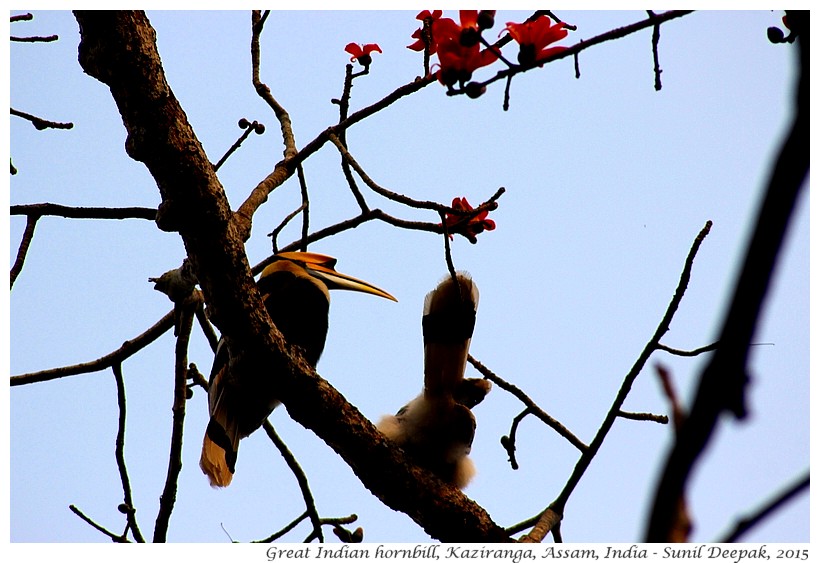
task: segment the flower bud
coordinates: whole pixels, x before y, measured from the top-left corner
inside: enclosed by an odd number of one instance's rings
[[[494,26],[495,10],[480,10],[477,17],[477,23],[479,30],[483,30],[492,28]]]
[[[486,86],[474,81],[468,83],[465,87],[465,91],[467,96],[472,99],[476,99],[482,95],[486,92]]]
[[[784,32],[780,28],[772,26],[767,29],[767,37],[771,43],[784,43]]]

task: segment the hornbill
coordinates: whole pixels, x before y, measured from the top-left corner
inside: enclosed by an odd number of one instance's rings
[[[470,409],[482,401],[492,386],[488,380],[464,378],[470,342],[473,332],[479,296],[477,286],[467,274],[459,272],[454,278],[449,276],[425,297],[422,321],[424,348],[424,385],[422,393],[394,415],[383,416],[377,426],[382,433],[402,447],[415,462],[431,471],[443,480],[463,489],[475,474],[475,468],[469,456],[476,426],[475,418]]]
[[[396,301],[392,295],[368,283],[335,271],[336,259],[322,254],[303,252],[284,252],[274,256],[274,261],[263,270],[257,283],[269,316],[289,345],[297,347],[311,366],[315,366],[324,348],[328,329],[329,289],[343,289],[368,293]],[[259,428],[278,403],[275,393],[277,373],[264,373],[264,367],[258,366],[252,376],[240,377],[234,373],[232,355],[227,341],[223,338],[219,342],[209,380],[209,406],[210,420],[204,437],[200,465],[213,487],[224,487],[230,484],[234,472],[239,441]]]

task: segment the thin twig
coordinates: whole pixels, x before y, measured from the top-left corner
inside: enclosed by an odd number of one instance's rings
[[[525,408],[522,412],[517,415],[513,419],[510,430],[509,435],[505,436],[502,436],[501,441],[502,446],[508,452],[508,459],[513,470],[519,469],[519,466],[515,456],[516,447],[515,444],[518,426],[523,419],[530,414],[532,414],[529,408]]]
[[[669,420],[668,416],[644,412],[634,412],[619,410],[617,416],[625,419],[639,421],[644,421],[655,422],[661,424],[668,424]]]
[[[302,228],[300,248],[301,251],[306,252],[308,248],[308,243],[307,239],[309,230],[310,206],[310,203],[306,179],[302,163],[297,164],[297,175],[299,180],[301,199],[302,202],[300,207],[302,214]]]
[[[201,292],[193,292],[189,302],[175,305],[181,309],[179,316],[179,332],[175,346],[174,391],[172,410],[172,428],[168,467],[164,489],[160,497],[160,504],[154,531],[153,540],[157,544],[166,541],[169,521],[176,500],[177,484],[182,465],[182,450],[185,410],[187,398],[187,371],[188,365],[187,356],[188,346],[193,324],[194,313],[197,307],[201,304],[202,296]]]
[[[38,42],[53,42],[59,39],[58,35],[54,34],[49,36],[28,36],[24,37],[14,36],[10,36],[10,41],[17,42],[27,42],[31,43]]]
[[[540,408],[526,393],[516,386],[504,380],[489,369],[471,355],[468,355],[468,360],[473,367],[477,370],[487,379],[491,381],[502,389],[513,395],[517,398],[529,409],[530,413],[538,418],[567,440],[581,452],[585,453],[589,447],[584,443],[563,425]]]
[[[84,521],[97,530],[109,537],[113,542],[120,543],[130,543],[125,534],[115,534],[95,522],[78,508],[74,504],[69,505],[69,509]]]
[[[308,483],[307,477],[295,457],[284,442],[278,435],[270,422],[266,419],[263,424],[263,428],[280,453],[297,480],[306,506],[306,512],[313,526],[313,529],[320,541],[324,541],[321,529],[321,522],[316,508],[314,499]]]
[[[661,76],[662,71],[659,64],[658,46],[660,38],[660,23],[656,23],[653,28],[652,43],[652,48],[654,67],[654,87],[656,91],[660,91],[662,89]],[[650,18],[656,17],[653,11],[649,10],[648,14]]]
[[[10,385],[14,386],[40,382],[81,374],[105,370],[135,354],[153,342],[174,325],[174,311],[172,310],[146,331],[133,339],[125,342],[120,348],[94,361],[56,368],[25,374],[10,377]]]
[[[282,537],[286,534],[292,530],[300,523],[308,517],[308,512],[306,511],[300,515],[280,530],[265,538],[261,540],[254,540],[250,543],[270,543]]]
[[[499,188],[487,201],[472,209],[460,209],[430,201],[417,200],[384,188],[371,179],[335,134],[329,133],[329,139],[338,149],[344,158],[362,179],[368,187],[383,197],[413,208],[433,210],[442,215],[442,226],[446,224],[444,213],[460,216],[465,223],[470,219],[487,210],[491,211],[497,208],[497,199],[506,192],[504,187]],[[363,214],[367,209],[363,208]]]
[[[563,489],[556,499],[543,511],[537,516],[528,520],[534,522],[544,521],[539,519],[547,510],[551,510],[562,517],[568,500],[583,475],[596,455],[618,416],[635,380],[642,370],[646,362],[656,348],[661,337],[667,332],[688,285],[695,256],[702,242],[711,228],[712,224],[709,220],[696,237],[685,261],[678,285],[663,317],[654,334],[625,378],[614,401],[587,450],[583,452]]]
[[[338,100],[332,100],[339,104],[339,122],[343,121],[348,117],[349,111],[349,105],[353,80],[355,76],[352,72],[352,65],[347,63],[346,68],[342,97]],[[349,161],[342,156],[341,163],[343,174],[353,195],[362,211],[366,213],[368,206],[352,174]],[[347,145],[346,131],[342,129],[337,138],[346,149]]]
[[[553,54],[546,58],[537,60],[531,65],[519,65],[499,71],[496,75],[480,83],[481,86],[486,86],[510,76],[530,71],[552,62],[568,57],[574,57],[582,51],[589,48],[608,41],[616,40],[651,26],[657,26],[670,20],[688,15],[692,11],[668,11],[629,25],[606,32],[587,40],[581,41],[559,52]],[[448,95],[458,95],[466,93],[464,89],[448,91]]]
[[[40,203],[36,204],[10,205],[10,215],[21,215],[41,217],[46,215],[82,219],[143,219],[152,221],[156,220],[156,209],[152,208],[136,207],[113,208],[101,207],[74,207],[50,203]]]
[[[659,340],[667,332],[687,288],[694,260],[702,242],[710,231],[712,224],[709,220],[698,234],[694,241],[685,261],[678,285],[663,317],[654,334],[625,378],[619,391],[612,405],[596,435],[590,444],[589,450],[582,455],[567,483],[558,498],[549,506],[562,515],[565,505],[569,497],[597,453],[618,415],[631,389],[633,383],[656,347]]]
[[[351,154],[341,141],[337,135],[331,132],[328,136],[329,140],[336,146],[342,156],[363,180],[367,186],[380,195],[388,199],[414,208],[431,210],[459,215],[475,215],[484,209],[480,205],[477,210],[466,211],[446,206],[433,201],[429,201],[417,200],[396,192],[387,189],[379,185],[373,181]]]
[[[458,281],[450,247],[450,237],[446,220],[446,216],[444,212],[440,210],[441,226],[442,224],[444,246],[445,256],[445,260],[449,274],[455,286],[459,302],[463,301],[461,293],[461,285]]]
[[[35,232],[36,225],[39,218],[39,215],[29,215],[27,218],[26,226],[23,234],[15,261],[10,271],[10,289],[12,288],[24,265],[25,259]]]
[[[278,236],[282,230],[286,227],[288,223],[300,213],[308,207],[304,201],[299,207],[287,215],[282,221],[268,236],[270,236],[272,240],[272,251],[274,255],[279,252],[278,243]]]
[[[243,118],[238,121],[238,126],[245,130],[214,166],[214,170],[219,170],[220,168],[227,160],[242,144],[252,132],[256,132],[259,135],[263,134],[265,130],[264,125],[256,121],[250,122],[247,119]]]
[[[297,150],[292,125],[289,114],[272,95],[269,87],[260,80],[260,63],[261,59],[260,38],[266,20],[270,12],[268,9],[263,16],[259,10],[253,10],[252,15],[252,32],[251,47],[252,69],[252,83],[258,95],[269,105],[280,124],[284,147],[284,156],[288,158],[296,154]]]
[[[179,316],[179,332],[175,346],[174,391],[172,410],[172,424],[171,441],[168,466],[165,485],[160,498],[160,504],[154,530],[153,541],[159,543],[166,541],[169,521],[176,499],[177,485],[182,466],[182,448],[185,412],[187,397],[187,370],[188,364],[187,357],[188,345],[193,324],[194,312],[202,298],[200,292],[193,292],[190,302],[175,305],[181,309]]]
[[[809,489],[810,485],[810,472],[807,473],[752,513],[740,519],[735,526],[733,530],[721,539],[717,540],[717,543],[735,543],[747,532],[755,526],[766,519],[773,513],[802,492]]]
[[[372,209],[367,212],[324,228],[309,235],[306,239],[309,243],[313,243],[357,227],[367,222],[377,220],[402,229],[424,231],[440,234],[442,233],[442,226],[435,223],[403,220],[392,216],[379,209]],[[272,255],[252,267],[252,274],[257,275],[275,259]],[[279,248],[279,252],[293,251],[299,249],[303,239],[299,239]]]
[[[660,343],[656,345],[657,349],[661,350],[673,355],[688,357],[693,357],[717,349],[719,342],[717,342],[689,351],[672,348]]]
[[[115,456],[121,480],[123,491],[123,509],[125,513],[128,525],[131,530],[136,541],[140,543],[145,542],[137,523],[135,515],[136,511],[133,501],[131,487],[124,455],[124,449],[126,426],[126,399],[123,374],[121,363],[116,363],[112,367],[117,389],[118,417],[118,430],[115,445]]]
[[[56,122],[48,120],[17,110],[10,108],[10,114],[30,121],[35,128],[39,130],[43,130],[48,128],[57,129],[73,129],[73,123],[69,122]],[[11,40],[24,41],[46,41],[50,38],[38,38],[34,37],[28,38],[16,38],[12,37]],[[57,36],[52,36],[55,41]]]

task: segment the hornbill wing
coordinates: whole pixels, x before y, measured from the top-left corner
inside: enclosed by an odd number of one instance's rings
[[[384,416],[377,426],[382,433],[402,447],[418,464],[425,467],[446,481],[460,488],[465,487],[476,471],[469,456],[476,426],[475,418],[470,409],[481,401],[489,390],[490,382],[478,379],[463,379],[474,325],[479,296],[477,287],[469,276],[460,272],[454,279],[448,276],[426,296],[422,321],[424,341],[424,388],[422,393],[393,416]]]
[[[203,442],[200,466],[209,479],[212,486],[228,486],[234,473],[239,441],[259,428],[278,403],[276,388],[276,374],[266,372],[259,362],[243,353],[240,343],[222,340],[217,349],[209,383],[209,407],[210,419]],[[289,252],[277,255],[275,260],[261,274],[258,284],[268,314],[288,344],[299,349],[306,360],[315,367],[323,351],[328,329],[329,289],[343,289],[368,293],[394,300],[393,296],[371,284],[335,271],[336,259],[325,255],[305,252]]]

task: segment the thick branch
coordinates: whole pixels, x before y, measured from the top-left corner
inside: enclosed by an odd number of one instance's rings
[[[314,372],[302,358],[287,348],[264,308],[245,256],[241,235],[232,227],[227,200],[210,164],[165,79],[156,48],[154,31],[142,12],[76,12],[81,31],[80,60],[85,71],[109,85],[128,133],[127,152],[134,158],[144,162],[156,180],[163,200],[157,222],[162,228],[179,230],[216,324],[227,338],[243,342],[244,353],[270,368],[265,372],[280,374],[276,381],[264,377],[252,383],[272,387],[294,419],[316,433],[351,466],[364,485],[389,507],[406,512],[432,536],[445,541],[508,541],[506,533],[490,519],[487,513],[458,490],[438,480],[428,472],[408,462],[401,450],[388,440],[336,390]],[[299,155],[288,161],[291,172]],[[355,114],[345,121],[354,123]],[[306,158],[308,148],[299,153]]]

